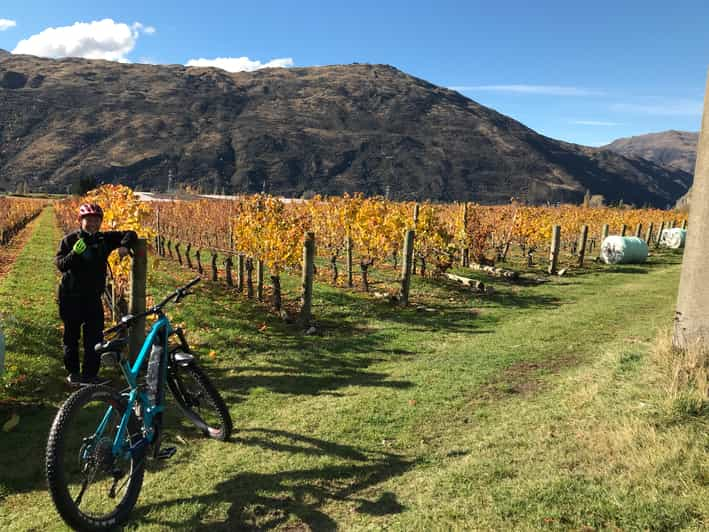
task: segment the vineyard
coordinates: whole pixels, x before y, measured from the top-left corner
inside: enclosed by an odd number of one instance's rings
[[[657,245],[663,228],[687,225],[680,213],[651,209],[595,208],[566,205],[555,207],[531,207],[514,203],[503,206],[398,202],[358,195],[287,202],[267,195],[246,196],[233,199],[139,202],[127,187],[103,186],[82,199],[76,198],[57,203],[56,209],[60,225],[67,231],[76,226],[75,213],[80,201],[94,201],[106,206],[105,229],[133,229],[152,243],[156,255],[171,258],[201,274],[209,272],[212,280],[221,280],[252,297],[262,300],[268,292],[273,309],[281,312],[283,301],[281,274],[305,271],[303,245],[308,233],[314,236],[318,259],[314,267],[318,280],[337,286],[351,288],[358,284],[364,292],[369,292],[371,271],[379,270],[379,290],[395,300],[404,273],[401,269],[404,238],[407,230],[414,231],[413,258],[409,273],[441,279],[455,266],[505,272],[509,270],[491,268],[501,264],[523,272],[538,273],[547,262],[553,226],[560,228],[562,250],[569,265],[584,266],[584,252],[590,257],[605,236],[615,234],[640,236],[649,243]],[[113,257],[111,264],[119,294],[123,294],[127,285],[128,263]],[[296,292],[287,302],[292,308],[300,294]]]
[[[61,355],[61,335],[54,296],[58,276],[52,258],[62,233],[77,229],[77,205],[92,200],[105,207],[104,230],[134,228],[150,245],[146,300],[156,302],[199,272],[216,281],[199,283],[190,299],[169,309],[170,319],[185,329],[197,355],[228,403],[236,428],[231,444],[216,446],[194,433],[169,403],[165,438],[178,452],[167,466],[151,463],[130,529],[432,530],[437,529],[531,530],[536,529],[705,529],[707,524],[705,463],[706,408],[673,391],[676,365],[662,350],[662,330],[671,325],[682,252],[657,244],[662,227],[686,225],[680,213],[642,209],[402,203],[358,196],[290,202],[262,195],[230,199],[140,202],[128,188],[111,186],[54,203],[26,226],[12,270],[0,278],[0,319],[7,342],[6,372],[0,379],[0,528],[4,530],[56,529],[61,522],[47,494],[43,460],[50,422],[68,392]],[[651,255],[645,264],[611,266],[594,260],[604,233],[640,235],[650,241]],[[308,272],[312,282],[313,328],[289,320],[302,310]],[[549,248],[555,225],[561,232],[559,275],[549,275]],[[126,286],[132,260],[111,258],[115,290]],[[411,273],[410,305],[402,305],[403,275]],[[450,275],[486,284],[485,291],[450,280]],[[585,225],[587,237],[585,262],[580,260]],[[117,370],[105,367],[101,374],[117,380]],[[517,277],[494,277],[499,267]],[[408,234],[412,261],[405,260]]]
[[[9,197],[0,197],[0,246],[8,244],[13,237],[33,219],[36,217],[47,204],[47,200]]]

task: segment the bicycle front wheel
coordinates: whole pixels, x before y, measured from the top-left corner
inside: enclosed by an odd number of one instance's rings
[[[175,364],[170,370],[168,376],[168,385],[181,411],[205,436],[222,441],[228,440],[232,430],[232,421],[228,410],[222,398],[202,369],[193,362],[186,365]]]
[[[126,522],[137,500],[143,481],[145,461],[143,457],[136,460],[130,453],[114,456],[112,450],[115,437],[125,409],[125,401],[112,389],[102,386],[90,386],[79,390],[70,396],[57,413],[50,431],[46,454],[46,471],[50,493],[58,511],[67,524],[77,530],[109,530]],[[137,443],[143,437],[135,417],[131,417],[124,443],[126,448]]]

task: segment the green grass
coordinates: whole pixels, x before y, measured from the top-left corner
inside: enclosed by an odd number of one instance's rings
[[[206,282],[198,286],[195,295],[167,311],[175,323],[183,323],[206,368],[230,406],[236,429],[232,442],[225,444],[202,440],[179,419],[171,417],[168,438],[179,448],[176,457],[159,467],[151,465],[129,529],[153,530],[180,529],[401,530],[566,530],[597,529],[650,530],[703,529],[709,526],[707,413],[677,409],[663,388],[670,377],[651,352],[660,331],[671,324],[677,289],[680,255],[663,251],[642,266],[592,267],[537,286],[520,286],[493,280],[495,295],[479,296],[430,280],[414,279],[412,301],[434,311],[397,308],[359,292],[316,285],[314,305],[318,334],[309,336],[221,286]],[[17,400],[0,408],[0,423],[14,410],[22,415],[19,427],[0,435],[0,529],[61,529],[43,483],[42,460],[48,427],[63,395],[58,323],[52,293],[55,276],[50,258],[58,237],[50,213],[44,213],[12,273],[0,282],[0,308],[9,309],[15,321],[10,327],[9,362],[29,378],[3,392]],[[165,260],[152,263],[148,292],[157,299],[194,275]],[[284,278],[285,291],[295,294],[298,278]],[[374,273],[384,286],[393,272]]]

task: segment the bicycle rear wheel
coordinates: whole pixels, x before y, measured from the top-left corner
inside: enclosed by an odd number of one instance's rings
[[[203,371],[196,363],[192,362],[185,365],[174,364],[170,368],[168,374],[168,385],[181,411],[205,436],[222,441],[228,440],[232,430],[232,420],[226,405],[217,390]]]
[[[109,530],[126,522],[137,500],[143,481],[145,461],[143,457],[137,459],[132,456],[113,456],[112,447],[125,407],[125,402],[114,390],[101,386],[90,386],[79,390],[70,396],[57,413],[50,431],[46,453],[46,471],[50,494],[58,511],[67,524],[78,530]],[[125,438],[126,445],[134,445],[143,437],[135,417],[131,417]],[[97,430],[104,421],[104,431],[97,435]]]

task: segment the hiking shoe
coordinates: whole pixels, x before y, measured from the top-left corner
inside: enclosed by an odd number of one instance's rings
[[[82,382],[81,376],[77,373],[70,373],[66,378],[66,380],[70,385],[75,386],[79,386]]]

